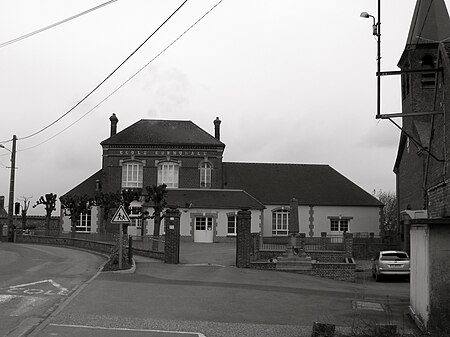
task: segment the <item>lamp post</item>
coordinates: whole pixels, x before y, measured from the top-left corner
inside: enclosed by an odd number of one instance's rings
[[[13,134],[12,145],[12,151],[6,148],[0,144],[0,147],[3,148],[11,153],[10,182],[9,200],[8,213],[8,241],[13,241],[14,236],[13,231],[13,218],[14,198],[14,194],[15,172],[15,168],[16,146],[17,136]]]
[[[372,26],[373,30],[373,35],[376,36],[377,42],[377,75],[376,73],[377,79],[377,110],[376,119],[381,118],[381,112],[380,114],[381,108],[381,18],[381,13],[380,4],[381,0],[378,0],[378,20],[376,23],[375,17],[366,12],[362,12],[359,17],[366,18],[373,18],[373,24]]]

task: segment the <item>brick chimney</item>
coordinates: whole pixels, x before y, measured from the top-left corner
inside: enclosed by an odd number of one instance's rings
[[[217,118],[213,121],[215,129],[215,138],[218,140],[220,140],[220,129],[221,119],[220,121],[219,117],[215,117]]]
[[[111,127],[110,136],[112,136],[116,134],[117,132],[117,124],[119,120],[118,119],[115,114],[114,112],[111,117],[109,119],[111,123]]]
[[[0,196],[0,210],[3,209],[4,209],[5,196],[4,198],[4,196]]]

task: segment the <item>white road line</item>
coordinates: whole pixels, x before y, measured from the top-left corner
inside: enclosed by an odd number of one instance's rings
[[[120,328],[113,328],[97,326],[72,325],[64,324],[48,324],[51,326],[65,327],[82,328],[89,329],[110,330],[125,331],[146,332],[166,333],[181,334],[195,334],[199,337],[206,337],[204,334],[197,332],[173,331],[160,330],[146,329],[142,329]]]

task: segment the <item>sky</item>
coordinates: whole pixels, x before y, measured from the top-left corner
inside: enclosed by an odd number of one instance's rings
[[[39,132],[71,109],[98,85],[140,45],[182,4],[182,0],[119,0],[90,13],[25,39],[0,47],[0,142],[6,149],[0,148],[0,195],[4,195],[8,206],[11,142],[5,142],[17,134],[15,201],[27,196],[33,205],[42,194],[56,193],[59,197],[101,168],[102,152],[100,142],[109,137],[111,113],[118,115],[118,132],[141,119],[190,120],[213,135],[213,119],[221,118],[221,141],[226,144],[223,161],[246,162],[327,164],[370,193],[377,191],[396,191],[393,169],[400,132],[390,121],[376,119],[376,41],[372,33],[372,20],[361,18],[363,10],[377,16],[377,0],[319,0],[309,1],[287,0],[190,0],[94,93],[55,124]],[[0,44],[60,21],[106,2],[106,0],[18,0],[12,1],[0,0]],[[413,0],[381,1],[381,37],[382,71],[395,70],[405,45],[415,5]],[[401,112],[400,77],[391,76],[382,78],[382,113]],[[29,214],[43,214],[43,205],[29,210]],[[181,37],[184,32],[217,4],[213,10]]]

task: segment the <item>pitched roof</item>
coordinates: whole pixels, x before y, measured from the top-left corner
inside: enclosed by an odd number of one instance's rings
[[[226,147],[223,143],[199,127],[191,121],[169,120],[156,120],[142,119],[100,143],[103,145],[119,145],[162,146],[166,145],[177,146],[183,145],[209,147]]]
[[[450,38],[450,18],[444,0],[417,0],[407,40],[407,44],[420,44],[435,43]]]
[[[186,189],[180,188],[178,189],[169,189],[168,191],[166,200],[168,205],[175,205],[181,208],[192,208],[199,209],[197,208],[214,209],[240,209],[244,208],[261,210],[266,207],[246,192],[241,190],[217,189]]]
[[[225,188],[238,188],[244,190],[266,205],[287,205],[292,198],[296,198],[300,205],[345,206],[374,206],[379,207],[384,206],[381,202],[348,179],[327,165],[285,164],[249,163],[223,162]]]
[[[102,170],[99,170],[91,176],[69,191],[63,195],[80,195],[78,196],[87,195],[93,197],[94,197],[96,189],[96,181],[101,179]]]

